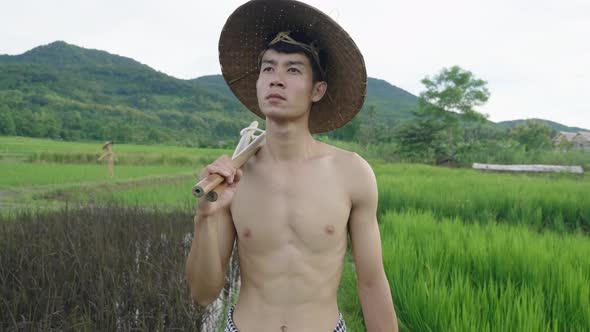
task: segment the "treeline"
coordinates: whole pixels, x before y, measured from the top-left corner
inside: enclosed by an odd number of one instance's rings
[[[339,131],[325,135],[329,139],[352,141],[356,144],[342,144],[346,148],[357,151],[369,158],[385,159],[389,161],[399,161],[443,165],[468,166],[474,162],[513,164],[523,163],[566,164],[582,165],[586,169],[590,169],[590,154],[583,151],[572,150],[572,143],[564,142],[556,146],[552,141],[559,132],[549,126],[548,121],[536,120],[527,120],[511,128],[498,125],[487,120],[487,116],[476,111],[475,108],[485,103],[490,95],[485,81],[476,78],[472,73],[457,66],[443,70],[432,78],[428,77],[422,80],[425,90],[421,93],[416,106],[412,111],[413,117],[392,127],[376,118],[376,105],[369,105],[365,118],[356,118]]]
[[[201,87],[196,83],[169,78],[159,73],[124,67],[80,67],[72,66],[64,68],[58,73],[57,69],[37,65],[5,64],[0,66],[0,134],[69,140],[73,141],[85,139],[98,140],[115,140],[121,142],[173,144],[193,146],[222,146],[231,139],[254,117],[247,112],[235,101]]]
[[[180,80],[156,71],[134,60],[102,51],[85,49],[62,42],[54,42],[15,56],[0,55],[0,134],[71,140],[113,140],[145,144],[154,143],[214,147],[233,144],[240,129],[256,118],[241,105],[231,92],[220,75],[209,76],[191,80]],[[392,125],[400,119],[411,115],[406,111],[415,106],[416,97],[381,80],[368,79],[369,103],[377,106],[373,115],[374,120]],[[356,131],[347,128],[330,134],[345,140],[355,140]],[[365,126],[374,122],[366,122],[364,112],[353,125],[358,124],[361,117]]]
[[[207,147],[230,147],[235,144],[239,130],[258,118],[245,109],[233,95],[219,74],[192,80],[181,80],[163,74],[133,60],[99,51],[83,49],[60,41],[49,45],[38,47],[20,56],[0,56],[0,135],[14,135],[75,141],[82,140],[114,140],[121,143],[160,144]],[[526,122],[512,129],[490,122],[475,109],[486,102],[490,94],[484,81],[455,65],[423,80],[424,90],[418,98],[381,80],[369,78],[367,99],[362,111],[347,126],[321,136],[329,139],[357,144],[360,150],[377,152],[386,159],[435,164],[465,164],[474,161],[526,162],[526,158],[555,149],[550,139],[557,133],[542,122]]]
[[[580,165],[586,170],[590,170],[590,153],[582,150],[572,149],[572,145],[566,143],[556,146],[552,145],[548,135],[544,134],[538,135],[537,127],[541,127],[543,133],[554,131],[542,123],[533,120],[521,126],[510,129],[493,129],[477,123],[469,125],[459,131],[460,135],[451,138],[447,137],[440,140],[430,140],[431,134],[411,131],[413,136],[391,130],[388,134],[388,141],[381,143],[374,142],[362,143],[355,141],[348,142],[334,139],[325,135],[321,139],[326,142],[357,153],[368,159],[378,159],[390,162],[405,162],[466,167],[470,167],[472,163],[528,164]],[[482,135],[475,139],[469,139],[474,135]]]
[[[58,69],[35,64],[4,64],[0,64],[0,135],[14,135],[72,141],[83,140],[115,140],[119,142],[148,144],[152,143],[207,147],[226,147],[235,143],[237,133],[257,117],[246,110],[231,93],[220,76],[207,77],[202,80],[183,81],[141,68],[102,66],[83,67],[71,65]],[[370,96],[362,112],[349,125],[328,134],[332,138],[347,141],[359,141],[365,143],[387,141],[386,129],[413,116],[408,110],[415,106],[415,97],[380,80],[369,79]],[[389,92],[397,95],[387,97]]]
[[[82,107],[64,112],[57,112],[50,108],[26,108],[16,112],[7,111],[6,107],[0,106],[0,134],[44,138],[60,139],[69,141],[88,140],[113,140],[120,142],[171,144],[186,146],[213,147],[223,147],[234,143],[229,141],[234,139],[239,130],[247,125],[247,120],[237,121],[213,115],[193,114],[184,114],[173,111],[166,111],[151,115],[136,114],[135,110],[122,107],[107,108],[103,107],[90,108]]]

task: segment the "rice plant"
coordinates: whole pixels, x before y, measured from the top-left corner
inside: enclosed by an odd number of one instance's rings
[[[514,224],[527,224],[539,230],[546,229],[559,231],[576,230],[590,233],[590,179],[576,176],[552,175],[517,175],[494,173],[483,173],[472,170],[439,168],[430,166],[409,164],[376,164],[375,169],[379,184],[379,214],[391,209],[397,211],[415,210],[430,211],[437,217],[457,217],[466,222],[481,222],[496,221]]]
[[[590,331],[590,261],[587,255],[590,250],[590,240],[582,234],[563,236],[550,232],[541,234],[521,225],[498,224],[492,221],[485,223],[465,224],[459,219],[444,218],[440,221],[430,212],[405,211],[400,213],[388,211],[382,218],[380,226],[383,246],[383,258],[398,317],[404,330],[415,331]],[[348,313],[347,317],[359,317],[360,311],[354,285],[354,272],[349,267],[344,273],[339,302]]]
[[[190,212],[165,213],[158,211],[115,206],[87,206],[75,209],[67,208],[57,212],[45,213],[24,212],[9,220],[0,219],[0,330],[86,330],[90,331],[141,330],[155,331],[160,330],[198,330],[211,313],[211,309],[193,305],[184,278],[184,263],[190,247],[190,235],[192,231],[192,218]]]

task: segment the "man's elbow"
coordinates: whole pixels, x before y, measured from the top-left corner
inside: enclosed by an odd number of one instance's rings
[[[372,273],[366,276],[359,277],[357,281],[357,291],[364,293],[368,293],[374,289],[381,289],[384,285],[388,285],[388,282],[384,272],[380,271],[377,273]]]
[[[358,275],[357,278],[357,288],[365,288],[363,289],[371,288],[378,282],[379,278],[375,275],[366,276],[362,276]]]
[[[191,299],[194,303],[202,306],[206,306],[210,304],[217,299],[223,287],[223,283],[214,286],[210,285],[206,285],[198,282],[191,278],[189,274],[187,273],[186,277],[190,290]]]
[[[194,304],[197,304],[202,306],[206,306],[210,304],[216,300],[221,292],[223,286],[217,286],[213,287],[204,285],[196,285],[189,282],[189,286],[190,290],[191,298]]]
[[[366,296],[370,296],[372,292],[375,288],[371,283],[363,283],[357,282],[357,290],[358,294],[362,297]]]
[[[207,306],[215,301],[218,296],[219,295],[215,295],[209,294],[210,295],[200,294],[201,293],[191,291],[191,298],[193,303],[197,305],[203,306]]]

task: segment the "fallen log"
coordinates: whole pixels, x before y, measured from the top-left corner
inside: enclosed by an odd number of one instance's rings
[[[581,166],[573,166],[551,165],[507,165],[489,164],[473,163],[472,168],[481,170],[496,171],[521,172],[553,172],[557,173],[562,172],[578,174],[583,174],[584,170]]]

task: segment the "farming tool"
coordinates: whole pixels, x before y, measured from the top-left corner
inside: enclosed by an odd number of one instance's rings
[[[241,130],[240,133],[241,137],[232,156],[232,165],[237,169],[243,166],[249,158],[253,156],[260,148],[265,143],[266,132],[258,128],[258,121],[253,121],[249,126]],[[227,187],[223,177],[217,174],[212,174],[201,180],[192,188],[192,192],[195,197],[199,198],[203,196],[210,202],[216,201],[219,195]]]

